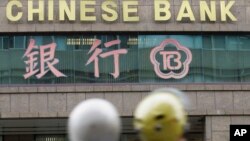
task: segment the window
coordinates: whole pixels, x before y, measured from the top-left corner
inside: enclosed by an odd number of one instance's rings
[[[221,36],[223,35],[220,36],[217,35],[213,36],[213,48],[216,49],[225,49],[226,45],[225,47],[225,40],[226,36]]]
[[[27,44],[26,37],[27,36],[15,36],[14,39],[14,48],[19,49],[25,49],[27,45],[26,42]]]
[[[35,137],[35,141],[68,141],[66,136],[64,135],[38,135]]]
[[[14,40],[14,37],[12,36],[6,36],[2,37],[3,39],[3,49],[9,49],[14,48],[14,42],[13,44]]]

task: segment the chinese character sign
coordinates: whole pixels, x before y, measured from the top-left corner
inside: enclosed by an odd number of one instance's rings
[[[94,71],[95,77],[99,78],[99,57],[104,58],[111,56],[115,57],[114,58],[114,72],[110,74],[115,78],[115,79],[119,77],[120,74],[119,65],[120,67],[119,58],[120,55],[124,55],[128,53],[129,52],[125,49],[120,49],[107,52],[103,52],[103,50],[97,47],[101,44],[101,41],[99,40],[95,40],[88,54],[92,53],[94,50],[94,52],[87,62],[86,65],[88,65],[93,62],[94,62],[94,67],[95,73]],[[119,40],[115,40],[108,42],[103,45],[107,48],[111,47],[115,45],[118,45],[122,42]]]
[[[50,71],[57,77],[66,77],[66,75],[60,72],[60,71],[55,68],[55,65],[59,63],[59,61],[55,56],[56,43],[52,43],[47,45],[43,45],[39,47],[35,44],[35,40],[33,39],[31,39],[29,43],[29,45],[23,57],[27,59],[25,62],[26,66],[26,74],[24,74],[24,78],[27,79],[34,75],[39,79],[43,77],[48,71]],[[40,65],[40,66],[37,65],[41,64]]]
[[[164,79],[180,79],[184,77],[188,74],[189,70],[189,66],[192,60],[192,54],[190,50],[186,47],[182,46],[179,42],[173,39],[165,39],[159,46],[155,47],[151,50],[150,56],[145,56],[148,58],[142,59],[151,66],[150,61],[152,64],[152,70],[156,73],[157,77]],[[26,64],[26,72],[24,75],[25,80],[35,75],[37,79],[40,79],[46,75],[49,71],[56,77],[66,77],[66,75],[61,72],[55,66],[59,63],[59,59],[55,57],[55,52],[57,44],[52,42],[52,43],[45,45],[37,46],[35,40],[31,38],[27,49],[23,56],[25,59],[24,63]],[[124,48],[114,49],[114,46],[122,44],[120,39],[105,42],[103,48],[101,48],[102,42],[101,40],[95,39],[88,53],[90,56],[88,59],[79,61],[84,62],[86,68],[89,64],[93,64],[94,70],[93,74],[96,79],[100,78],[100,70],[99,65],[100,59],[107,60],[108,56],[113,58],[113,62],[107,66],[114,70],[108,73],[115,79],[119,78],[120,74],[120,56],[128,56],[128,50]],[[141,56],[145,57],[143,53]],[[132,63],[128,61],[127,63]],[[131,60],[130,58],[127,60]]]
[[[172,78],[176,79],[180,79],[184,77],[188,74],[189,70],[189,66],[192,60],[192,56],[191,52],[188,48],[183,46],[178,43],[178,41],[171,39],[166,39],[168,40],[164,40],[160,45],[160,46],[153,48],[150,54],[150,58],[152,65],[153,63],[155,74],[156,72],[157,76],[163,79],[168,79]],[[170,44],[175,46],[176,49],[174,51],[172,50],[167,50]],[[156,55],[160,56],[161,59],[162,57],[162,64],[161,64],[159,60],[158,61]],[[162,69],[161,70],[161,65],[164,68]],[[184,58],[185,56],[185,59],[181,59]]]

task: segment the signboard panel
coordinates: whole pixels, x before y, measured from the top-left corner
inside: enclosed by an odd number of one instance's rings
[[[59,35],[49,36],[0,36],[0,84],[39,84],[92,83],[165,83],[169,82],[176,83],[207,83],[230,82],[250,82],[249,71],[250,63],[248,60],[250,53],[248,46],[250,39],[248,35],[153,35],[133,34],[129,35],[123,34],[112,35],[90,34],[84,35],[75,35],[63,36]]]
[[[56,1],[52,0],[39,0],[37,3],[32,0],[22,1],[14,0],[8,2],[6,6],[6,16],[9,21],[16,22],[22,20],[25,16],[27,14],[27,21],[31,22],[35,22],[54,21],[58,20],[61,21],[69,21],[73,22],[78,20],[82,22],[95,22],[99,19],[101,19],[105,22],[116,22],[120,16],[123,22],[140,22],[139,9],[139,5],[143,5],[140,3],[145,3],[144,1],[134,0],[121,0],[123,1],[109,0],[103,1],[99,3],[95,0],[79,0],[81,1],[72,0],[68,1],[64,0],[59,0],[56,4]],[[227,1],[223,0],[217,1],[212,0],[209,2],[202,0],[198,1],[199,11],[200,16],[197,20],[195,17],[197,11],[193,7],[192,2],[188,0],[181,1],[179,6],[175,5],[176,9],[178,9],[177,13],[176,21],[180,22],[191,21],[189,22],[199,21],[203,22],[206,21],[210,22],[221,21],[223,22],[228,21],[238,21],[232,10],[236,2],[235,0],[231,0]],[[174,17],[171,9],[174,7],[174,1],[170,2],[169,0],[152,0],[152,8],[148,9],[154,13],[154,21],[159,22],[168,22]],[[27,5],[27,12],[25,14],[24,5]],[[101,10],[99,11],[96,7],[101,4]],[[101,12],[100,17],[97,16],[97,12]],[[38,16],[38,20],[35,20],[34,16]],[[216,8],[217,4],[221,8],[219,9]],[[216,13],[221,13],[219,18]]]

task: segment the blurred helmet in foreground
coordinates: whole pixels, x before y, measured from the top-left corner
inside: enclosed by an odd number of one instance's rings
[[[176,141],[180,140],[183,136],[185,127],[187,123],[187,118],[186,113],[184,108],[188,102],[187,98],[182,92],[175,89],[160,89],[153,92],[148,96],[137,106],[134,117],[134,125],[136,130],[139,131],[140,137],[144,141]]]
[[[109,102],[105,100],[97,99],[94,99],[90,100],[84,101],[75,107],[75,108],[71,113],[69,119],[69,137],[71,141],[118,141],[120,132],[120,121],[118,113],[113,105]]]

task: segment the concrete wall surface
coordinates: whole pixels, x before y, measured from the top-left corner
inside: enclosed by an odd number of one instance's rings
[[[206,116],[205,131],[205,140],[208,141],[229,141],[230,137],[229,130],[230,132],[230,125],[249,125],[250,121],[250,116]]]
[[[109,100],[115,105],[122,116],[132,116],[136,106],[142,99],[149,94],[149,92],[155,89],[165,87],[174,87],[182,90],[186,92],[191,101],[191,105],[188,109],[188,115],[204,115],[208,116],[219,115],[250,115],[250,85],[205,85],[201,84],[191,85],[137,85],[127,84],[121,85],[117,84],[115,85],[97,85],[61,86],[42,86],[20,87],[0,87],[0,112],[1,118],[12,118],[57,117],[67,117],[74,106],[85,99],[96,98],[101,98]]]
[[[25,87],[21,86],[13,87],[0,87],[0,113],[1,119],[22,119],[53,118],[67,118],[72,109],[81,101],[92,98],[99,98],[106,99],[113,103],[117,108],[121,116],[126,117],[132,116],[136,106],[143,98],[149,94],[149,92],[158,88],[169,87],[177,88],[184,91],[190,99],[192,104],[188,109],[188,116],[205,116],[205,132],[204,141],[229,141],[229,128],[231,124],[250,124],[250,84],[244,84],[235,85],[231,84],[219,84],[215,85],[210,84],[182,85],[166,85],[148,84],[142,85],[134,84],[115,84],[113,85],[68,85],[46,86],[33,86]]]

